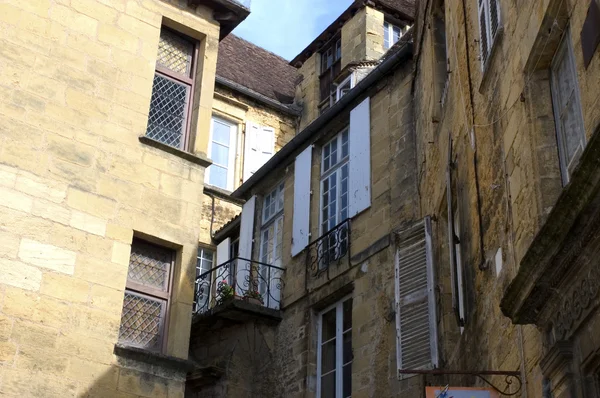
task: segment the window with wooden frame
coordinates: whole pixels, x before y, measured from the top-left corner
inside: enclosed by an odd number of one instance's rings
[[[265,299],[267,306],[274,308],[279,306],[282,275],[281,267],[282,269],[283,243],[283,224],[284,216],[283,212],[284,202],[284,183],[282,182],[271,192],[265,196],[262,213],[262,223],[260,235],[260,264],[258,268],[259,276],[259,292]],[[278,268],[267,267],[268,264]]]
[[[559,155],[563,185],[567,184],[576,165],[583,152],[586,143],[576,70],[576,66],[570,39],[570,29],[567,29],[563,39],[553,59],[551,67],[551,87]]]
[[[168,317],[175,256],[175,251],[134,237],[132,244],[119,335],[119,342],[129,346],[137,347],[156,352],[164,353],[166,346]]]
[[[201,308],[208,308],[209,293],[209,289],[205,289],[208,291],[201,291],[208,281],[210,287],[211,279],[211,274],[206,274],[214,268],[214,258],[215,254],[214,250],[208,249],[204,247],[198,247],[196,267],[195,295],[194,312]],[[204,276],[201,280],[199,279],[200,275]]]
[[[500,4],[500,0],[477,0],[478,4],[478,15],[480,31],[479,43],[480,45],[480,57],[482,70],[485,70],[489,58],[502,29],[501,21]]]
[[[338,37],[333,39],[327,44],[323,48],[320,52],[321,56],[320,93],[320,98],[321,102],[320,107],[320,111],[322,112],[334,104],[336,100],[336,87],[334,81],[341,71],[341,57],[342,53],[341,48],[341,39]]]
[[[196,72],[198,51],[198,42],[162,26],[160,34],[156,65],[146,136],[170,146],[184,150],[189,150],[190,141],[192,102]]]
[[[352,338],[352,297],[347,297],[322,311],[318,315],[318,336],[317,359],[317,398],[347,398],[352,396],[352,363],[353,359]]]

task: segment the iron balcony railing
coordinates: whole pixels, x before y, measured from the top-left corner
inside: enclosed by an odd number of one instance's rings
[[[242,300],[274,309],[279,309],[281,300],[281,290],[283,286],[283,277],[284,269],[276,266],[242,258],[235,258],[197,276],[195,283],[194,313],[203,313],[214,307],[236,299]]]
[[[306,260],[308,273],[314,277],[318,277],[324,272],[328,271],[331,265],[340,264],[341,260],[345,257],[349,260],[350,256],[346,256],[350,250],[350,219],[346,219],[334,227],[324,234],[318,239],[309,244],[307,248],[307,255]]]

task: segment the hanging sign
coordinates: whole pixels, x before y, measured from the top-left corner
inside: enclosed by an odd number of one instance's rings
[[[499,398],[498,393],[494,390],[482,388],[453,387],[452,387],[426,387],[426,398]]]

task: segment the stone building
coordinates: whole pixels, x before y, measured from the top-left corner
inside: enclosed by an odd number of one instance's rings
[[[215,0],[198,1],[116,0],[27,1],[9,0],[0,4],[0,212],[0,395],[20,397],[183,397],[186,375],[193,365],[188,359],[198,241],[200,235],[205,169],[212,162],[207,158],[219,41],[249,14],[249,1]]]

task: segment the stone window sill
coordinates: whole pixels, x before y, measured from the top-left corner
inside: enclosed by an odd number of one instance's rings
[[[114,347],[114,354],[119,357],[158,366],[175,370],[189,372],[197,368],[197,366],[194,362],[146,350],[141,348],[133,347],[117,343]]]
[[[202,155],[198,155],[190,153],[168,145],[153,139],[146,136],[140,136],[139,141],[144,144],[164,151],[173,155],[181,158],[192,163],[199,165],[205,168],[210,166],[212,163],[212,161],[206,157]]]

